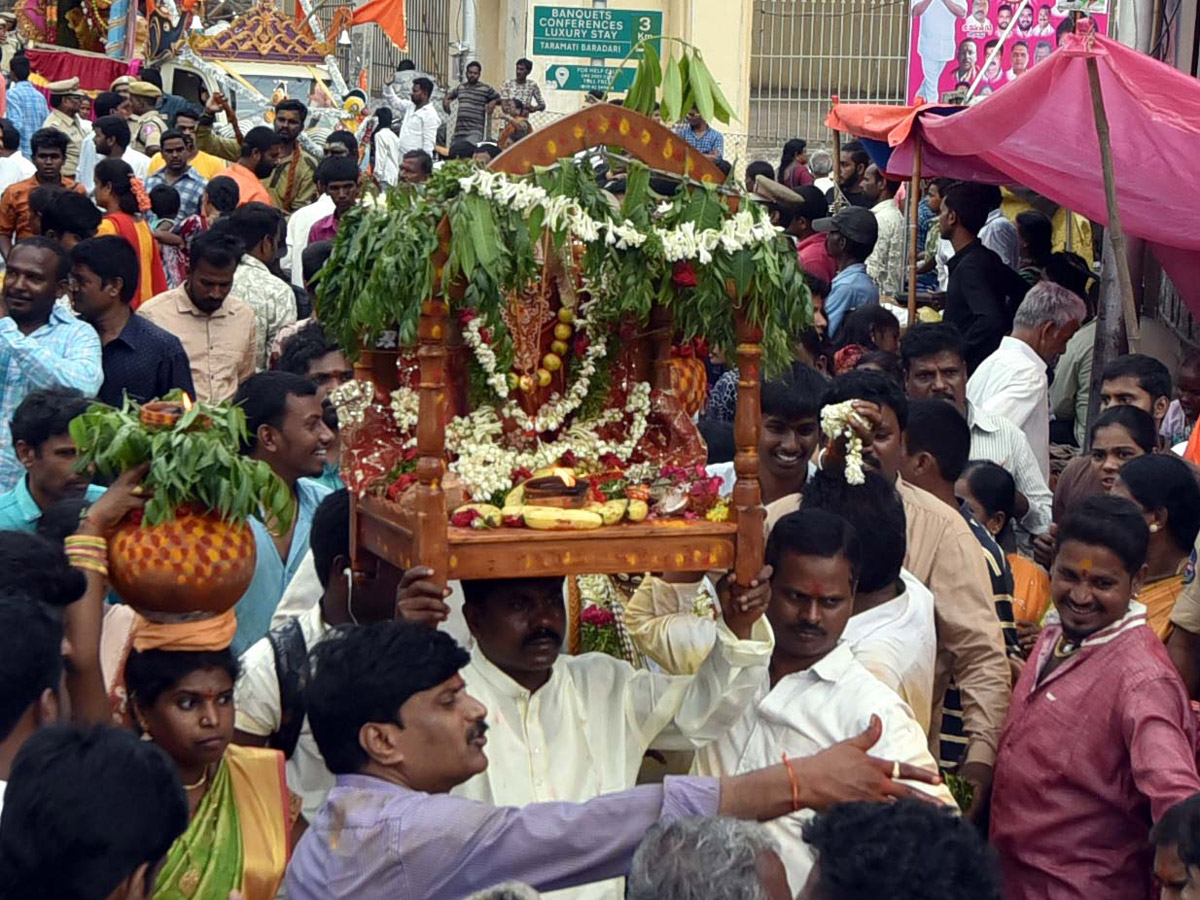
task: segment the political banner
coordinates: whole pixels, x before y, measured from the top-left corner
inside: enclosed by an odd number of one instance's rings
[[[1064,35],[1072,31],[1071,11],[1083,11],[1094,19],[1100,33],[1107,33],[1109,0],[909,0],[913,20],[909,58],[908,101],[944,102],[953,94],[965,95],[978,80],[972,100],[987,96],[1017,78],[1055,51]]]

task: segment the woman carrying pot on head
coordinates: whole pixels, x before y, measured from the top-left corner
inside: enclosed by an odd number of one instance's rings
[[[150,201],[139,179],[134,176],[132,168],[122,159],[106,158],[97,164],[95,171],[95,201],[106,213],[97,231],[97,236],[115,235],[122,238],[136,251],[139,262],[139,284],[130,307],[135,310],[145,301],[168,289],[162,260],[158,246],[144,216],[150,209]]]
[[[158,880],[153,900],[195,899],[224,900],[235,890],[246,900],[272,900],[282,881],[292,845],[292,830],[298,809],[286,786],[284,757],[279,751],[232,745],[234,730],[234,685],[239,667],[229,647],[236,629],[236,617],[232,609],[216,618],[180,624],[161,624],[139,617],[124,674],[132,712],[143,737],[156,743],[175,761],[188,798],[189,828],[172,846]]]

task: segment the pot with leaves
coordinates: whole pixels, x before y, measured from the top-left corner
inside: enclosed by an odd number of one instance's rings
[[[255,569],[255,540],[247,520],[257,515],[274,530],[288,530],[295,512],[293,495],[267,464],[240,455],[240,448],[247,434],[243,410],[227,405],[192,404],[188,396],[175,392],[162,400],[140,405],[128,399],[121,410],[97,402],[69,425],[80,467],[93,467],[104,478],[148,462],[150,467],[141,487],[150,497],[143,512],[127,518],[108,541],[108,571],[112,586],[126,603],[144,613],[178,615],[223,613],[233,607],[248,588]]]

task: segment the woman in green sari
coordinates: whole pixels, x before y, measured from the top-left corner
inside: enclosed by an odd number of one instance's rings
[[[153,900],[228,900],[231,892],[240,892],[245,900],[272,900],[282,880],[290,849],[291,814],[282,754],[277,751],[231,745],[234,729],[233,693],[238,667],[226,640],[223,649],[198,649],[206,643],[184,625],[147,625],[135,633],[134,648],[126,662],[125,677],[133,713],[144,738],[154,741],[174,760],[187,795],[190,821],[187,831],[172,846],[158,880]],[[169,649],[174,644],[188,649]]]

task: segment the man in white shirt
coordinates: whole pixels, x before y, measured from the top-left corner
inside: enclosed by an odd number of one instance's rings
[[[882,474],[872,470],[864,472],[865,483],[850,486],[840,471],[821,471],[812,477],[803,492],[801,510],[818,509],[843,517],[859,534],[871,534],[870,552],[865,554],[860,565],[853,609],[842,636],[857,660],[907,704],[924,733],[929,734],[937,643],[933,593],[902,566],[907,547],[906,516],[897,490]]]
[[[923,80],[915,95],[930,103],[936,103],[940,101],[939,86],[940,78],[947,65],[955,56],[955,40],[956,20],[967,16],[968,12],[965,0],[911,0],[911,8],[915,27],[919,28],[917,49]]]
[[[241,672],[235,690],[235,742],[246,745],[275,747],[288,755],[286,772],[289,789],[301,798],[304,819],[311,822],[334,783],[312,735],[299,688],[307,671],[307,655],[335,626],[383,621],[394,618],[401,573],[387,564],[350,585],[350,503],[348,491],[342,489],[324,498],[314,515],[310,533],[311,553],[321,588],[320,601],[282,626],[273,625],[271,633],[250,647],[241,657]],[[280,680],[281,671],[291,676]]]
[[[0,119],[0,168],[0,193],[13,183],[32,177],[36,170],[34,164],[20,153],[20,135],[8,119]]]
[[[423,150],[433,156],[440,119],[435,109],[430,103],[433,87],[432,81],[424,77],[414,78],[411,94],[411,100],[407,102],[399,133],[400,155],[413,150]]]
[[[852,613],[865,549],[853,527],[843,518],[825,510],[803,509],[777,521],[768,541],[767,559],[772,568],[770,605],[767,614],[778,640],[768,673],[762,673],[754,697],[729,732],[698,752],[693,772],[704,775],[730,775],[750,771],[775,760],[806,755],[830,746],[864,729],[876,718],[882,721],[882,740],[888,756],[931,771],[937,769],[924,733],[908,705],[858,661],[842,634]],[[765,826],[779,842],[792,893],[797,893],[805,886],[814,860],[800,833],[811,813],[801,812],[774,821]],[[945,786],[919,787],[938,801],[953,807],[954,799]]]
[[[376,111],[377,127],[373,136],[374,146],[374,175],[384,186],[395,186],[399,180],[401,161],[403,157],[399,137],[392,127],[392,113],[389,107],[381,107]]]
[[[900,344],[905,376],[905,392],[911,400],[940,399],[951,403],[965,416],[971,431],[970,460],[988,460],[1007,470],[1013,477],[1018,494],[1017,503],[1018,526],[1028,537],[1046,533],[1051,525],[1053,496],[1028,439],[1019,427],[1006,418],[994,414],[967,402],[967,371],[962,336],[953,326],[943,323],[922,323],[911,327]]]
[[[1002,214],[1001,210],[1002,196],[999,186],[990,185],[982,187],[988,198],[990,209],[984,225],[977,235],[984,246],[994,251],[1004,263],[1015,271],[1020,271],[1020,241],[1015,224]]]
[[[281,269],[290,273],[291,284],[298,288],[304,289],[303,271],[300,258],[308,244],[309,231],[316,222],[334,213],[335,205],[329,194],[323,191],[314,202],[299,209],[290,216],[287,222],[287,251],[281,262]]]
[[[926,735],[930,726],[937,645],[933,593],[901,566],[907,549],[906,516],[896,489],[879,473],[867,470],[865,485],[848,485],[840,474],[817,471],[807,483],[802,496],[803,509],[822,509],[839,514],[860,532],[872,534],[872,552],[862,561],[853,612],[842,635],[859,662],[903,699]],[[646,578],[625,607],[625,621],[631,637],[645,655],[673,674],[694,673],[716,641],[715,625],[702,600],[697,604],[692,585],[672,583],[656,578]]]
[[[1086,315],[1086,308],[1082,300],[1069,290],[1052,282],[1042,281],[1031,289],[1016,312],[1011,335],[1002,338],[999,348],[982,362],[967,382],[966,397],[976,408],[1008,419],[1028,437],[1043,476],[1049,482],[1049,412],[1047,368],[1064,350],[1069,339],[1079,328]]]
[[[900,183],[888,177],[873,164],[867,168],[861,181],[861,190],[874,202],[871,210],[878,223],[878,237],[874,248],[866,261],[867,272],[876,283],[882,296],[897,297],[901,295],[904,278],[904,253],[906,220],[896,203],[895,196]]]
[[[130,166],[135,176],[144,182],[148,175],[150,158],[130,146],[131,134],[128,124],[125,119],[115,115],[98,118],[93,125],[93,132],[88,142],[94,144],[95,156],[85,159],[82,153],[76,177],[78,182],[84,185],[91,196],[95,189],[94,174],[95,166],[102,160],[110,158],[122,159]]]
[[[453,794],[501,806],[519,806],[548,800],[583,802],[608,791],[633,787],[646,750],[693,750],[720,737],[736,720],[766,675],[773,643],[770,627],[761,618],[767,602],[766,570],[749,590],[720,590],[725,611],[713,650],[693,677],[646,672],[600,652],[567,657],[559,654],[567,630],[562,578],[513,579],[463,582],[466,618],[475,642],[471,663],[461,672],[468,692],[488,709],[489,769],[454,789]],[[405,619],[437,625],[450,613],[432,584],[414,583],[399,603]],[[610,880],[561,895],[572,900],[620,900],[623,896],[621,880]]]

